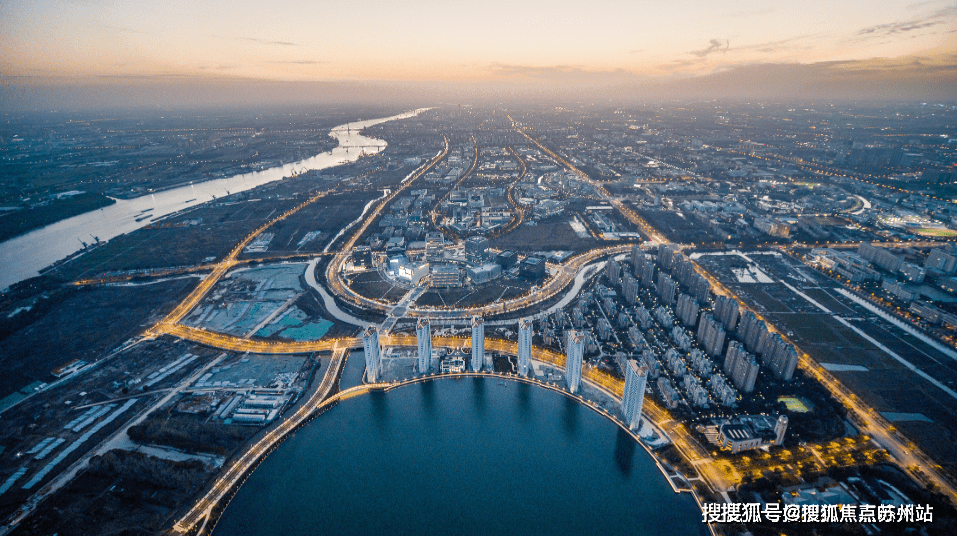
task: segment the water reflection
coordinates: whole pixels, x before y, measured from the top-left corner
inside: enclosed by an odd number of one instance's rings
[[[426,381],[421,384],[421,389],[423,409],[426,415],[430,417],[434,416],[436,413],[436,398],[434,381]]]
[[[494,379],[462,378],[429,382],[352,398],[308,424],[267,458],[238,491],[215,529],[215,535],[287,536],[291,534],[454,534],[458,536],[526,536],[530,534],[631,534],[645,536],[707,536],[693,498],[673,493],[648,456],[636,453],[633,439],[604,417],[558,393],[525,384],[500,384]],[[481,405],[467,399],[472,394],[486,398]],[[525,422],[515,416],[524,410],[529,416]],[[479,408],[497,418],[480,417]]]
[[[388,430],[388,421],[390,414],[390,410],[385,392],[379,391],[371,391],[368,395],[370,399],[370,412],[372,417],[372,421],[378,430]]]
[[[486,393],[486,382],[480,378],[471,378],[472,388],[472,393],[473,405],[478,415],[485,416],[487,406]]]
[[[522,382],[516,384],[517,390],[517,401],[518,417],[522,422],[526,422],[530,420],[532,416],[531,395],[531,391],[534,387],[532,385]]]
[[[634,454],[637,445],[634,438],[623,429],[618,426],[614,453],[614,457],[616,465],[620,471],[625,476],[631,475],[634,461]]]
[[[561,420],[563,430],[567,438],[572,439],[576,438],[579,431],[581,414],[580,416],[581,406],[579,402],[571,398],[563,396]]]

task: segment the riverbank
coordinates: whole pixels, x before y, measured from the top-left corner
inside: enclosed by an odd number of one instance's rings
[[[389,117],[355,122],[335,127],[329,134],[338,141],[338,147],[307,159],[266,169],[149,194],[129,200],[117,200],[114,204],[51,224],[0,244],[0,288],[6,288],[13,284],[37,275],[42,269],[79,250],[96,237],[104,241],[149,225],[163,216],[231,194],[248,190],[289,176],[306,169],[319,170],[355,161],[362,155],[376,154],[386,148],[386,141],[366,137],[361,134],[362,129],[383,122],[413,117],[424,110],[416,110]],[[354,147],[364,147],[361,152]]]

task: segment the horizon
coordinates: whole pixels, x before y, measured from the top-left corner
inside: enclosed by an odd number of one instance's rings
[[[952,100],[957,77],[957,5],[937,0],[900,5],[889,1],[852,2],[836,5],[821,1],[796,5],[750,1],[729,10],[694,0],[672,7],[606,3],[585,8],[568,3],[470,6],[422,1],[411,8],[372,1],[320,7],[281,0],[273,12],[263,13],[250,4],[195,6],[143,3],[110,7],[95,1],[65,6],[55,2],[1,6],[0,92],[3,110],[222,105],[393,102],[562,100],[584,98],[626,101],[691,99],[850,100]],[[297,13],[296,21],[316,21],[317,27],[288,24],[288,13]]]

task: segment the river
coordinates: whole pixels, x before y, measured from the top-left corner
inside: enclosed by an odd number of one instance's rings
[[[707,528],[691,495],[674,493],[650,456],[614,423],[570,398],[529,384],[483,378],[446,378],[347,399],[312,421],[283,443],[251,474],[225,510],[215,530],[214,535],[398,535],[453,534],[462,536],[511,535],[706,535]],[[348,361],[362,360],[362,353],[356,353]]]
[[[359,121],[335,127],[329,134],[338,141],[338,147],[307,159],[267,169],[170,189],[128,200],[119,200],[113,205],[66,219],[4,242],[0,243],[0,290],[15,283],[38,275],[40,270],[82,249],[83,243],[92,244],[96,238],[105,241],[148,225],[157,218],[234,193],[245,191],[281,179],[302,168],[318,170],[356,161],[362,153],[374,154],[386,149],[386,141],[364,136],[359,132],[364,128],[388,121],[413,117],[425,109],[421,109],[389,117]]]

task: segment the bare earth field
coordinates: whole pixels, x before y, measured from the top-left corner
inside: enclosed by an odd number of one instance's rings
[[[730,269],[747,264],[738,256],[705,256],[698,260],[744,301],[755,308],[781,330],[788,332],[791,339],[835,376],[941,463],[952,467],[957,461],[957,451],[952,447],[957,440],[957,400],[837,319],[843,319],[932,378],[953,390],[957,390],[957,362],[923,342],[840,295],[835,290],[836,284],[785,256],[749,255],[775,283],[740,283]],[[830,311],[826,312],[781,284],[782,280]]]
[[[171,309],[193,289],[199,280],[189,277],[132,286],[73,287],[62,291],[62,301],[37,320],[0,341],[0,365],[5,372],[0,381],[0,399],[34,381],[53,381],[50,371],[77,358],[92,362],[110,349],[145,330],[152,322]]]

